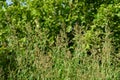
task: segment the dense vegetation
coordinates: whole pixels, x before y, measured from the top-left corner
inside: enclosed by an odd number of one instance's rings
[[[5,0],[0,1],[0,80],[58,80],[120,80],[120,0],[12,0],[12,4],[7,4]]]

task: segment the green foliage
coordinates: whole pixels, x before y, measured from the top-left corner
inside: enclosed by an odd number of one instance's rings
[[[120,56],[120,51],[119,53],[120,43],[120,4],[119,0],[61,0],[12,0],[13,3],[11,5],[7,5],[5,1],[0,1],[0,79],[4,80],[11,79],[24,80],[28,79],[32,80],[36,79],[37,80],[47,79],[58,80],[68,80],[66,79],[75,80],[95,80],[99,79],[112,80],[120,80],[120,60],[119,62]]]

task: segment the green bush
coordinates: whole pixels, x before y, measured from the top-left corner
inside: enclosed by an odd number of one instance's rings
[[[13,80],[11,79],[24,80],[28,79],[33,80],[42,80],[46,79],[59,80],[97,80],[101,79],[110,80],[120,80],[120,60],[119,62],[120,56],[119,47],[120,39],[119,35],[120,29],[120,4],[119,0],[99,0],[95,1],[89,0],[35,0],[12,0],[13,3],[9,5],[4,1],[0,1],[0,79],[3,80]]]

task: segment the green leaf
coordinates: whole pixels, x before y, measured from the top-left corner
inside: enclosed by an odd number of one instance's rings
[[[70,33],[68,32],[72,31],[72,26],[68,26],[66,30],[66,32]]]

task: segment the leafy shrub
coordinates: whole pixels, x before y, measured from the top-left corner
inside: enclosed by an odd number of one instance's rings
[[[119,47],[120,39],[119,35],[120,29],[120,5],[119,0],[96,0],[98,1],[84,0],[80,1],[74,0],[31,0],[32,1],[26,0],[27,1],[21,0],[12,0],[13,3],[11,5],[7,5],[5,1],[0,1],[0,59],[0,75],[1,79],[16,79],[20,80],[29,79],[33,80],[35,79],[39,80],[44,79],[53,79],[57,80],[70,79],[77,80],[81,79],[85,80],[92,79],[90,80],[97,79],[109,79],[118,80],[120,79],[119,75],[120,73],[119,68],[120,64],[119,60],[120,56],[119,50],[120,46]]]

